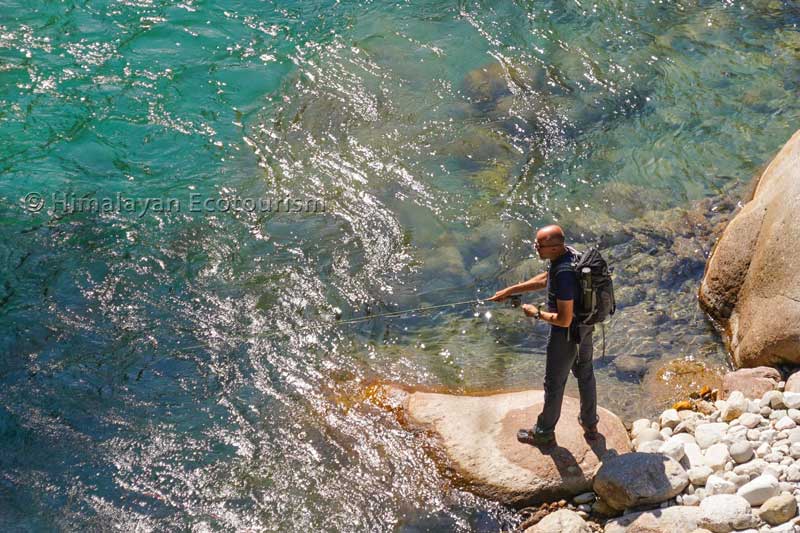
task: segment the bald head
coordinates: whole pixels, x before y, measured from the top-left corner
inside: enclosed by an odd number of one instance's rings
[[[540,228],[536,235],[537,241],[542,244],[557,244],[565,242],[565,236],[561,227],[557,225],[550,225]]]
[[[538,230],[536,236],[536,249],[541,259],[554,259],[565,253],[565,236],[561,227],[557,225],[548,225]]]

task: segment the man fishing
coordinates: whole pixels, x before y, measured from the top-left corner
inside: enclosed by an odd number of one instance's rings
[[[575,258],[572,250],[565,245],[565,236],[562,228],[556,225],[548,225],[537,231],[534,247],[539,257],[550,261],[548,270],[528,280],[496,292],[489,301],[502,301],[516,294],[547,288],[547,310],[540,309],[533,305],[527,304],[521,306],[526,315],[551,324],[546,351],[546,366],[544,384],[544,407],[532,429],[519,429],[517,439],[521,442],[538,446],[555,443],[555,428],[560,416],[564,391],[570,368],[578,381],[581,407],[578,422],[583,428],[586,439],[597,439],[597,406],[596,385],[593,366],[592,326],[573,324],[577,301],[582,296],[578,277],[571,264]]]

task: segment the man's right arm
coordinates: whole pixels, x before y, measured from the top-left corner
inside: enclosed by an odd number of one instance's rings
[[[495,295],[488,299],[490,301],[502,301],[515,294],[543,289],[546,285],[547,281],[547,272],[543,272],[528,280],[518,284],[510,286],[495,293]]]

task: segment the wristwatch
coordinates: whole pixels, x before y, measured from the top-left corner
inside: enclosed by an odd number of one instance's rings
[[[541,317],[541,310],[538,306],[537,309],[537,311],[535,315],[534,316],[535,319],[539,320]]]

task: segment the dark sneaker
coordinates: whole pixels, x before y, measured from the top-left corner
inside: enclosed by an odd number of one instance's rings
[[[547,446],[555,443],[555,437],[554,432],[539,432],[535,426],[533,429],[522,429],[518,430],[517,439],[519,442],[535,446]]]
[[[597,423],[590,426],[584,425],[579,416],[578,418],[578,422],[584,430],[584,437],[588,440],[596,440],[600,435],[597,428]]]

